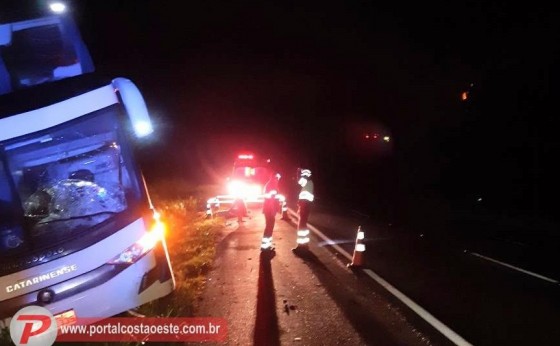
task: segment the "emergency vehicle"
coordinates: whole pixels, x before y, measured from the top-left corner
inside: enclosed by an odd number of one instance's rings
[[[226,180],[227,184],[226,187],[227,193],[210,198],[207,202],[206,209],[207,217],[211,217],[222,211],[230,209],[238,199],[242,199],[249,208],[262,207],[265,198],[264,191],[264,187],[267,182],[275,172],[271,165],[270,159],[262,159],[251,153],[242,153],[234,160],[232,172]],[[279,194],[278,197],[282,207],[282,213],[283,217],[287,216],[287,203],[284,195]]]

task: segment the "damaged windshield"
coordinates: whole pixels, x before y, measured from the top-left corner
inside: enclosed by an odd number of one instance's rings
[[[138,203],[141,195],[137,178],[127,148],[123,144],[121,130],[116,107],[111,107],[69,124],[62,125],[53,130],[2,143],[2,165],[0,187],[1,212],[0,225],[0,254],[9,254],[53,244],[93,230],[114,215],[124,212]]]

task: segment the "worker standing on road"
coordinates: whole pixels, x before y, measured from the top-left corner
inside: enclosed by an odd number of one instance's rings
[[[263,213],[265,217],[265,227],[261,244],[261,250],[274,250],[273,239],[273,231],[275,223],[276,214],[280,212],[280,205],[278,197],[279,180],[282,176],[278,173],[274,173],[270,178],[264,187],[264,191],[265,197],[263,205]]]
[[[242,218],[247,216],[247,207],[245,201],[242,197],[237,197],[234,201],[231,208],[230,208],[229,212],[234,214],[237,218],[238,223],[240,224],[245,221]]]
[[[310,239],[309,237],[310,233],[307,224],[311,206],[314,200],[314,187],[313,182],[311,179],[311,170],[307,169],[301,169],[299,173],[299,178],[298,183],[301,187],[301,189],[298,198],[298,215],[299,217],[297,229],[297,246],[292,250],[307,250]]]

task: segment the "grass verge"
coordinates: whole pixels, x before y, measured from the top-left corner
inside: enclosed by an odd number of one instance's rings
[[[154,204],[162,214],[162,218],[168,226],[166,241],[176,281],[176,290],[170,295],[157,301],[142,306],[136,311],[142,314],[152,316],[189,317],[193,315],[194,302],[198,299],[203,288],[206,274],[210,270],[215,254],[215,244],[218,231],[224,226],[224,220],[219,218],[211,219],[206,219],[204,211],[200,211],[201,198],[194,195],[168,198],[157,193],[154,199]],[[155,188],[157,192],[162,191]]]

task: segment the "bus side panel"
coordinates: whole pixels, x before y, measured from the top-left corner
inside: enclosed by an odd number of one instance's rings
[[[120,313],[134,308],[167,295],[173,291],[175,281],[171,278],[163,282],[156,280],[143,291],[139,294],[139,288],[142,284],[142,280],[145,274],[151,270],[156,270],[156,259],[154,251],[150,251],[148,254],[113,278],[100,285],[64,300],[44,306],[48,309],[55,315],[68,311],[73,310],[77,318],[88,318],[101,319],[113,316]]]

